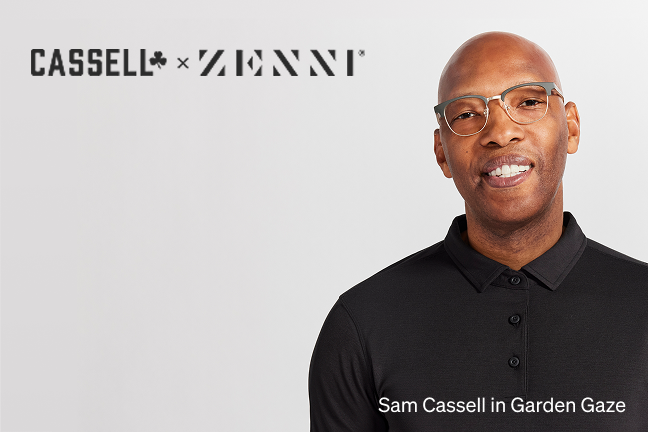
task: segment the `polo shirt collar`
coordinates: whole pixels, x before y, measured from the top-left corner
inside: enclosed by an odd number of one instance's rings
[[[520,270],[531,275],[543,285],[552,291],[556,289],[574,266],[582,254],[587,244],[586,238],[572,214],[564,211],[563,218],[564,231],[558,242],[542,255],[526,265]],[[479,292],[483,292],[504,270],[512,270],[507,266],[491,259],[479,253],[462,241],[461,233],[467,229],[466,214],[455,217],[444,241],[444,247],[453,261],[464,275]]]

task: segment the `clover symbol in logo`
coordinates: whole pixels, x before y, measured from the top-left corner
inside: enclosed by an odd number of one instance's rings
[[[150,58],[149,61],[152,66],[156,66],[156,63],[161,70],[161,65],[165,65],[167,61],[167,60],[163,55],[161,51],[157,51],[154,53],[154,57]]]

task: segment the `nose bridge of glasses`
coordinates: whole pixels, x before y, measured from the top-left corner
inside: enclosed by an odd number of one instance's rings
[[[496,95],[488,98],[485,98],[486,102],[486,106],[492,100],[496,100],[496,99],[500,100],[502,99],[501,94],[500,95]]]
[[[493,100],[498,100],[499,105],[503,107],[507,112],[508,110],[508,105],[503,101],[502,97],[501,93],[500,95],[496,95],[488,98],[484,98],[485,104],[486,105],[485,112],[487,116],[490,112],[489,107],[489,103]]]

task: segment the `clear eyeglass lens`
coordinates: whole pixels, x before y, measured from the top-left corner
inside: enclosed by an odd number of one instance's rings
[[[479,98],[468,97],[462,98],[452,102],[445,107],[444,115],[451,130],[458,135],[470,135],[479,132],[485,125],[487,118],[486,106],[485,101]]]
[[[508,107],[507,109],[511,118],[520,123],[526,124],[535,122],[543,118],[547,111],[548,105],[548,97],[544,88],[540,86],[523,86],[510,91],[504,96],[504,102]]]
[[[523,124],[533,123],[543,118],[548,108],[548,97],[544,88],[540,86],[530,85],[516,88],[506,94],[503,101],[510,116],[514,121]],[[485,126],[487,119],[487,108],[483,99],[471,97],[466,97],[452,102],[446,106],[444,115],[450,128],[454,133],[464,136],[478,133]]]

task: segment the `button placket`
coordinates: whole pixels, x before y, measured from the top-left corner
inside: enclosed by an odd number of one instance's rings
[[[527,324],[525,320],[527,316],[530,280],[524,271],[518,271],[511,269],[504,269],[493,282],[493,286],[498,287],[506,304],[498,311],[500,327],[506,342],[498,356],[501,367],[508,371],[504,375],[511,384],[507,394],[514,395],[521,395],[526,393],[527,385],[527,335],[526,328]]]
[[[520,324],[521,318],[519,314],[513,314],[515,315],[511,315],[508,319],[508,322],[512,325],[516,327]],[[508,361],[508,365],[512,368],[516,368],[520,365],[520,361],[519,357],[515,356],[511,356]]]
[[[524,275],[516,274],[509,274],[508,280],[506,280],[511,288],[518,289],[528,289],[526,278]],[[518,313],[513,313],[508,318],[508,323],[513,327],[513,331],[518,332],[523,330],[520,326],[523,317]],[[520,369],[521,363],[520,354],[516,353],[510,357],[507,362],[509,367],[515,370]]]

